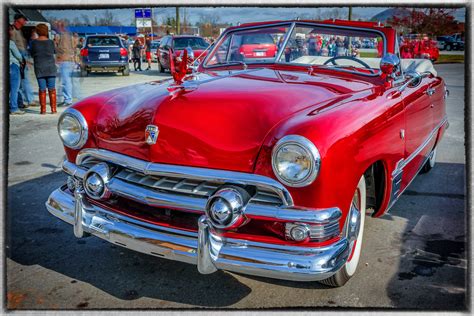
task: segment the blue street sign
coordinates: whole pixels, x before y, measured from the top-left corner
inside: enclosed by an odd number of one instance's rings
[[[151,18],[151,9],[135,9],[135,18]]]
[[[144,16],[142,17],[147,18],[151,18],[151,9],[144,9]]]
[[[143,18],[143,10],[141,9],[135,9],[135,18]]]

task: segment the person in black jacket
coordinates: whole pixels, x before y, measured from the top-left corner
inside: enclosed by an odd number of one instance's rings
[[[51,111],[52,115],[57,112],[57,99],[55,85],[57,68],[56,68],[54,54],[56,53],[54,42],[48,38],[48,28],[46,24],[38,24],[36,27],[36,31],[38,35],[38,38],[32,41],[31,44],[30,53],[34,60],[34,68],[39,88],[40,114],[46,114],[46,88],[48,88]]]
[[[141,66],[141,44],[139,40],[137,39],[136,39],[133,45],[132,51],[134,67],[134,70],[137,71],[137,70],[142,71]],[[138,63],[138,68],[137,66]]]

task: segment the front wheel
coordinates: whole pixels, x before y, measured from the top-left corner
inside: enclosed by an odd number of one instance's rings
[[[164,69],[162,65],[161,64],[160,60],[157,60],[157,65],[159,74],[160,73],[164,73]]]
[[[366,207],[366,187],[365,178],[363,175],[360,179],[354,194],[351,204],[351,210],[354,208],[360,213],[359,228],[356,239],[351,242],[350,245],[351,252],[347,261],[341,269],[332,276],[320,282],[326,285],[334,287],[338,287],[342,286],[355,274],[360,258],[361,253],[365,219]],[[349,217],[346,221],[348,225],[350,219]],[[346,226],[346,235],[348,230]],[[346,216],[350,216],[350,212],[349,214]]]

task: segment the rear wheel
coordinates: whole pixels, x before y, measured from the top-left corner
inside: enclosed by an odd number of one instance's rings
[[[326,285],[334,287],[338,287],[342,286],[355,274],[360,258],[361,253],[365,219],[366,205],[366,187],[365,178],[363,175],[360,179],[354,194],[350,209],[355,208],[360,212],[359,231],[355,240],[351,244],[351,252],[347,261],[343,267],[334,275],[320,282]]]
[[[429,172],[435,166],[436,158],[436,148],[433,148],[433,149],[429,155],[428,159],[420,171],[421,174]]]
[[[122,75],[125,76],[129,76],[130,74],[130,70],[128,64],[122,71]]]
[[[86,68],[81,68],[80,71],[80,76],[83,77],[87,77],[89,73]]]

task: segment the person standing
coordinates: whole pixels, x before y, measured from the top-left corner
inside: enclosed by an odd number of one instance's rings
[[[26,113],[18,108],[18,98],[21,80],[20,69],[20,65],[23,58],[15,43],[12,39],[14,35],[14,28],[11,24],[9,27],[9,47],[10,79],[10,99],[9,97],[10,114],[15,115],[20,115]]]
[[[132,48],[133,62],[134,66],[134,70],[137,71],[137,70],[142,71],[141,66],[141,44],[139,40],[137,38],[134,43]],[[137,66],[138,64],[138,68]]]
[[[150,37],[147,36],[145,40],[145,50],[146,60],[148,64],[148,67],[144,70],[150,70],[151,68],[151,42]]]
[[[54,55],[55,51],[54,42],[48,38],[48,28],[46,24],[38,24],[36,27],[36,31],[38,35],[37,39],[32,41],[31,46],[31,54],[34,60],[34,68],[39,88],[40,114],[46,114],[46,88],[48,89],[51,111],[52,115],[57,112],[55,81],[56,79],[56,68]]]
[[[33,91],[31,85],[29,81],[29,66],[27,62],[29,58],[27,48],[27,42],[22,32],[22,28],[23,28],[27,21],[26,17],[21,14],[15,14],[14,18],[13,27],[14,27],[12,40],[13,40],[17,48],[20,52],[22,56],[22,62],[20,66],[21,81],[20,90],[23,100],[26,101],[26,107],[38,105],[34,102],[34,98]]]
[[[73,94],[73,83],[72,78],[74,67],[74,61],[75,47],[73,39],[70,33],[66,31],[64,22],[59,20],[58,25],[58,32],[60,33],[60,37],[59,42],[57,46],[57,60],[59,64],[59,68],[61,81],[62,101],[59,105],[62,106],[68,106],[72,105]]]

